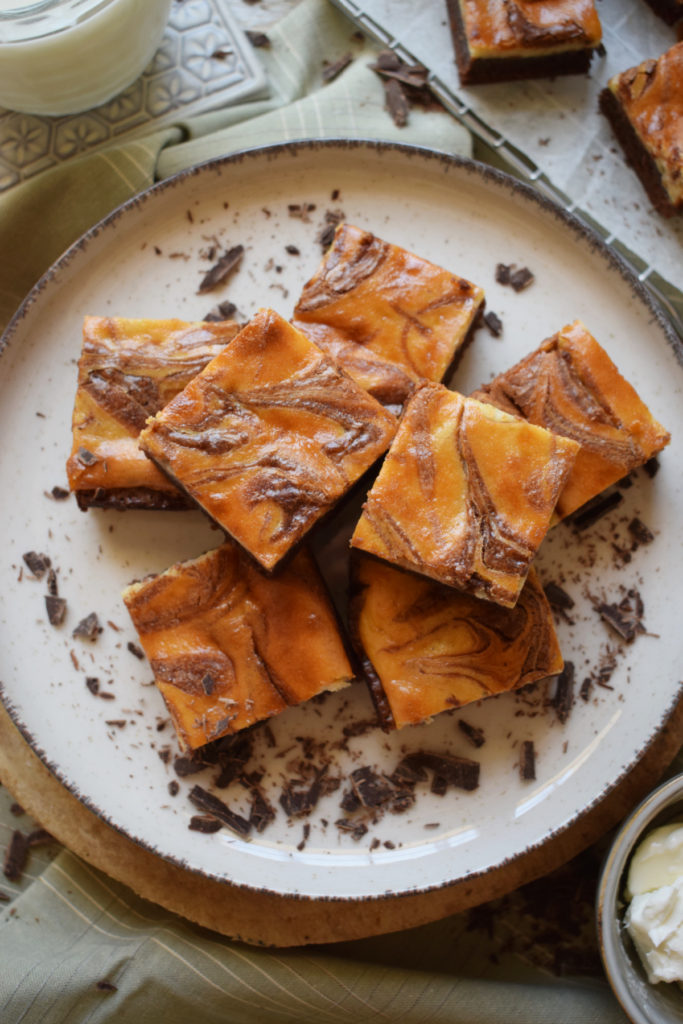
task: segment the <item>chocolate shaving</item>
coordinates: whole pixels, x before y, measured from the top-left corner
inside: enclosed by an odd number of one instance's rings
[[[392,780],[408,779],[411,773],[422,773],[422,778],[426,777],[426,770],[433,773],[432,791],[443,795],[451,785],[469,791],[478,788],[480,766],[478,762],[462,757],[444,755],[423,751],[417,751],[405,756],[394,771]]]
[[[168,790],[169,794],[173,797],[177,795],[180,789],[180,785],[177,780],[173,779],[168,784]]]
[[[214,50],[211,54],[211,58],[215,59],[224,60],[229,57],[234,56],[234,50],[227,46],[221,46]]]
[[[262,32],[247,29],[245,33],[252,46],[256,48],[269,48],[271,44],[268,35]]]
[[[15,830],[12,835],[9,845],[6,850],[3,867],[3,873],[8,880],[14,882],[18,882],[21,878],[27,862],[29,849],[28,838],[24,833],[19,830]]]
[[[80,447],[77,452],[77,456],[81,463],[87,466],[92,465],[98,462],[98,458],[90,451],[84,447]]]
[[[635,541],[638,545],[651,543],[654,539],[654,534],[638,517],[634,517],[628,524],[628,529]]]
[[[45,595],[45,602],[49,623],[53,626],[57,627],[63,623],[66,613],[67,604],[65,599],[51,594]]]
[[[554,694],[550,703],[554,709],[560,722],[564,724],[569,716],[574,702],[575,667],[572,661],[566,661],[562,673],[558,676]]]
[[[97,990],[110,993],[118,991],[117,986],[110,982],[106,980],[100,980],[96,982],[95,987]]]
[[[300,255],[300,251],[298,247],[292,244],[288,244],[284,247],[286,252],[291,255]]]
[[[352,53],[348,52],[334,62],[325,62],[322,71],[322,77],[323,83],[327,84],[337,78],[353,61]]]
[[[595,498],[583,505],[580,510],[571,516],[570,521],[575,528],[580,531],[592,526],[604,516],[620,505],[623,500],[623,496],[618,490],[611,493]]]
[[[637,590],[631,589],[619,604],[610,604],[603,602],[597,604],[596,609],[604,621],[627,642],[632,642],[638,634],[644,632],[642,621],[644,609],[642,600]]]
[[[307,788],[302,788],[303,784],[301,780],[291,778],[285,785],[279,798],[279,802],[289,817],[294,818],[305,816],[310,814],[323,794],[324,780],[328,768],[324,766],[321,770],[317,771],[313,783]]]
[[[408,122],[409,108],[409,104],[404,89],[399,81],[394,78],[390,78],[383,81],[385,96],[385,108],[390,114],[395,125],[400,128],[405,126]]]
[[[517,293],[530,285],[535,279],[533,274],[528,267],[517,268],[515,264],[508,265],[503,263],[497,263],[495,273],[495,279],[497,283],[511,286]]]
[[[310,213],[316,209],[316,204],[308,203],[302,203],[300,204],[288,204],[288,215],[293,218],[301,219],[305,223],[310,222]]]
[[[503,324],[499,317],[492,311],[488,311],[484,313],[483,320],[486,326],[492,335],[497,338],[502,334]]]
[[[244,245],[238,244],[225,252],[213,267],[209,270],[200,283],[197,293],[202,294],[212,290],[223,284],[239,265],[242,259],[244,252]]]
[[[396,785],[370,767],[366,766],[355,770],[350,774],[351,789],[345,793],[341,803],[342,809],[348,812],[353,812],[361,807],[376,809],[384,806],[390,802],[396,794]]]
[[[64,500],[68,498],[70,494],[69,490],[60,486],[55,486],[51,489],[50,494],[54,500]]]
[[[49,567],[47,575],[47,588],[48,594],[54,597],[58,597],[58,583],[56,573],[53,567]]]
[[[131,641],[127,642],[127,650],[140,660],[144,660],[145,656],[144,652],[138,645]]]
[[[207,814],[203,815],[196,815],[191,817],[188,827],[191,830],[200,832],[206,834],[212,834],[219,831],[222,827],[222,823],[212,815]]]
[[[105,724],[110,727],[124,728],[126,724],[126,719],[117,719],[115,720],[105,720]]]
[[[334,237],[337,226],[344,221],[345,217],[344,213],[340,210],[328,210],[325,214],[325,223],[318,236],[318,241],[325,252],[333,242]]]
[[[551,581],[543,586],[544,593],[550,604],[560,610],[565,611],[574,607],[575,602],[567,592],[556,583]]]
[[[102,632],[102,628],[99,623],[98,617],[95,612],[91,612],[77,624],[72,633],[73,637],[91,641],[95,641],[100,633]]]
[[[254,776],[245,776],[239,781],[249,790],[252,799],[249,817],[249,823],[257,832],[261,833],[275,818],[276,814],[275,810],[265,796]]]
[[[485,736],[484,731],[482,728],[474,726],[462,719],[459,719],[457,724],[460,729],[475,747],[480,748],[485,742]]]
[[[221,800],[196,784],[190,792],[189,799],[199,809],[212,815],[242,838],[248,837],[251,830],[250,822],[240,815],[233,811]]]
[[[536,776],[535,767],[535,749],[533,741],[525,740],[522,744],[520,754],[519,769],[522,780],[527,781],[535,780]]]
[[[363,823],[357,823],[348,819],[339,819],[334,823],[338,829],[343,832],[349,833],[354,840],[358,841],[366,835],[368,831],[368,827]]]
[[[51,566],[51,560],[47,555],[38,553],[34,551],[30,551],[23,554],[23,560],[31,573],[40,580]]]
[[[660,468],[660,464],[658,458],[654,456],[645,463],[644,462],[643,468],[646,473],[650,479],[654,478]]]
[[[174,770],[179,777],[184,778],[200,772],[206,768],[206,765],[200,761],[188,756],[175,757],[173,765]]]
[[[368,66],[383,78],[393,78],[405,85],[417,89],[421,89],[427,84],[429,72],[422,64],[409,64],[403,61],[393,51],[385,51],[378,55],[376,62]]]
[[[526,266],[510,274],[509,282],[514,291],[519,292],[523,290],[533,283],[535,279],[533,274]]]
[[[223,322],[232,319],[237,311],[237,308],[235,304],[227,300],[219,303],[210,310],[202,319],[206,322]]]

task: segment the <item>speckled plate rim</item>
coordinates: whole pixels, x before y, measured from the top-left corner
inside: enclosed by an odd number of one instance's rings
[[[253,159],[275,158],[282,152],[294,155],[308,151],[339,149],[345,152],[373,150],[383,154],[398,153],[444,164],[518,196],[554,218],[577,238],[582,240],[615,270],[653,319],[671,347],[679,364],[683,367],[683,344],[645,284],[636,276],[622,258],[589,225],[528,185],[497,169],[474,160],[425,147],[368,139],[327,138],[321,141],[302,138],[279,144],[249,148],[195,165],[142,191],[117,207],[80,236],[43,274],[18,308],[0,339],[0,357],[33,307],[51,284],[78,254],[86,250],[89,242],[113,226],[129,212],[198,175]],[[130,833],[79,791],[35,739],[0,680],[0,697],[12,721],[28,744],[59,783],[99,819],[138,846],[192,873],[219,883],[226,883],[248,891],[285,895],[295,901],[340,902],[346,904],[367,900],[369,896],[331,896],[300,893],[281,893],[266,886],[254,886],[197,868]],[[683,681],[663,711],[657,729],[647,737],[630,762],[604,788],[597,796],[573,817],[514,855],[480,872],[470,872],[465,876],[469,882],[510,865],[561,836],[597,807],[622,783],[636,763],[649,751],[665,728],[683,697]],[[463,878],[448,878],[433,884],[411,886],[401,890],[376,893],[377,900],[434,892],[461,882]]]

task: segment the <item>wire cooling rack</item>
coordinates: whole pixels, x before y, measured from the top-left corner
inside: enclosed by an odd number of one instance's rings
[[[478,158],[504,170],[530,185],[584,223],[615,250],[641,282],[646,285],[683,341],[683,293],[654,266],[652,260],[639,255],[623,241],[621,230],[608,228],[563,188],[526,152],[473,108],[479,100],[459,88],[453,60],[450,32],[445,16],[445,4],[439,20],[431,11],[429,24],[417,24],[415,10],[424,6],[396,0],[368,0],[362,5],[353,0],[332,0],[361,30],[409,64],[420,64],[427,69],[427,83],[433,94],[452,115],[469,130],[475,140]],[[609,154],[616,167],[625,174],[628,193],[622,201],[622,209],[627,213],[632,208],[646,225],[643,245],[645,249],[660,243],[662,234],[669,230],[671,251],[679,258],[671,269],[680,271],[682,265],[678,226],[661,225],[655,213],[648,220],[645,200],[639,207],[639,186],[613,146]],[[631,65],[641,60],[628,39],[635,23],[640,44],[662,49],[676,41],[665,36],[666,28],[635,20],[652,18],[643,3],[643,12],[637,9],[631,22],[620,21],[618,34],[610,28],[608,37],[617,62],[631,55]],[[564,136],[581,115],[581,102],[588,102],[583,96],[577,105],[568,91],[574,88],[573,83],[562,83],[565,92],[553,98],[555,115],[564,103],[572,113],[578,111],[578,118],[566,117],[561,110]],[[407,37],[414,37],[420,44],[415,53],[404,43]],[[486,86],[488,109],[493,110],[492,91],[500,88]],[[587,153],[592,142],[590,137],[581,139],[580,148]],[[532,83],[539,99],[546,83]],[[500,102],[501,120],[507,115],[505,103]],[[602,3],[600,16],[606,21],[604,10],[610,4]],[[430,31],[429,46],[425,45],[426,32]],[[526,92],[521,98],[527,103],[530,97]],[[592,93],[600,86],[596,80]],[[499,91],[493,101],[502,97]],[[627,228],[627,215],[622,225]],[[643,24],[646,30],[643,44]],[[520,88],[515,82],[511,88]]]

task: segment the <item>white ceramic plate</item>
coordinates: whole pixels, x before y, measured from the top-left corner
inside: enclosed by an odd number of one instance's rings
[[[609,253],[572,221],[510,180],[471,163],[411,148],[335,142],[276,147],[212,163],[159,186],[123,207],[67,252],[30,295],[7,332],[0,366],[1,493],[5,510],[0,609],[2,691],[6,705],[35,750],[63,783],[102,818],[149,849],[210,877],[279,893],[351,899],[424,890],[498,867],[571,825],[627,773],[666,721],[678,695],[683,632],[677,598],[682,575],[680,438],[683,434],[681,354],[641,288]],[[278,814],[270,828],[247,843],[226,830],[207,836],[189,830],[191,784],[211,785],[211,771],[183,780],[175,797],[167,789],[176,773],[157,754],[166,745],[177,751],[161,699],[150,684],[150,669],[126,648],[136,638],[119,595],[126,582],[217,545],[219,536],[198,513],[79,513],[73,500],[55,501],[45,494],[64,481],[83,314],[199,318],[218,300],[231,299],[245,318],[265,304],[289,316],[300,289],[320,259],[319,232],[329,209],[482,285],[505,327],[499,340],[481,329],[452,381],[465,392],[502,370],[564,324],[579,316],[599,339],[674,437],[654,479],[639,470],[619,509],[581,536],[563,524],[545,541],[538,563],[544,581],[561,579],[576,603],[569,621],[557,624],[563,653],[576,664],[577,696],[570,718],[562,725],[540,686],[535,695],[505,695],[388,737],[374,728],[337,748],[345,725],[372,718],[371,704],[362,685],[272,720],[277,746],[259,745],[250,767],[259,769]],[[384,815],[358,841],[338,830],[342,787],[322,800],[308,821],[311,832],[300,850],[304,821],[290,822],[276,800],[302,749],[302,736],[314,742],[313,758],[332,752],[331,776],[366,764],[391,772],[406,750],[426,749],[477,758],[481,763],[480,787],[439,797],[421,785],[414,808],[403,815]],[[597,617],[589,597],[618,601],[630,587],[642,594],[648,633],[627,646]],[[61,629],[46,623],[44,585],[21,569],[23,553],[32,549],[50,555],[69,611]],[[199,296],[196,285],[210,264],[206,250],[239,243],[247,249],[240,270],[218,294]],[[345,525],[333,522],[317,545],[322,564],[337,588]],[[519,294],[494,282],[498,261],[531,267],[536,283]],[[624,563],[612,547],[630,543],[626,524],[636,514],[656,533]],[[93,610],[107,626],[94,644],[71,638],[76,622]],[[523,783],[517,767],[521,741],[534,740],[538,778]],[[617,665],[606,687],[593,683],[586,701],[577,690],[612,653]],[[459,717],[484,730],[486,743],[476,751],[458,727]],[[218,794],[235,809],[245,811],[247,793],[238,785]],[[94,676],[116,699],[102,700],[88,692],[85,676]],[[290,216],[289,204],[316,204],[308,220]]]

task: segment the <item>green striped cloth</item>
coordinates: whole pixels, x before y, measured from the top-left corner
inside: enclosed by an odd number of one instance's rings
[[[64,850],[49,846],[34,849],[25,876],[16,884],[0,879],[0,1024],[190,1024],[276,1024],[400,1022],[404,1024],[496,1024],[509,1021],[617,1024],[625,1020],[598,970],[590,895],[576,903],[593,960],[575,977],[558,977],[551,970],[557,947],[548,937],[548,920],[539,917],[524,892],[478,911],[395,935],[336,945],[281,952],[246,947],[198,928],[141,899]],[[47,172],[12,189],[0,199],[0,323],[5,324],[30,287],[65,248],[101,217],[144,187],[197,162],[248,147],[307,137],[345,136],[402,140],[462,154],[470,153],[470,138],[454,119],[440,111],[412,110],[408,126],[398,129],[385,110],[382,82],[366,67],[374,51],[358,39],[353,26],[323,0],[304,0],[271,34],[271,48],[262,52],[270,83],[270,98],[209,114]],[[34,828],[6,791],[0,789],[0,843],[6,848],[13,830]],[[322,84],[322,60],[334,61],[350,51],[354,62],[332,83]]]

